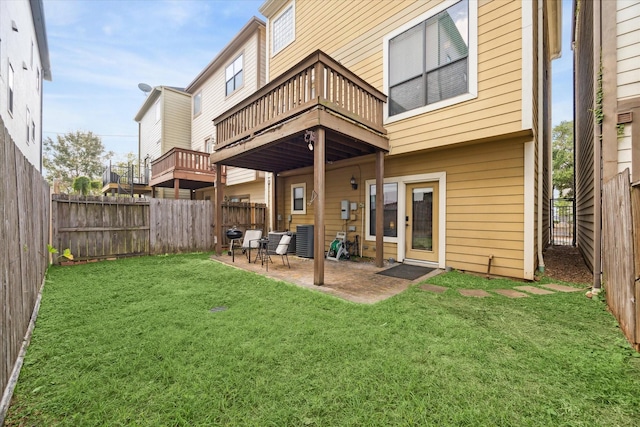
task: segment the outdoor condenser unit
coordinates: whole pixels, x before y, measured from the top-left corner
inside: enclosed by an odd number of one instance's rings
[[[314,227],[313,223],[308,225],[298,225],[296,235],[296,255],[300,257],[309,258],[314,258]]]

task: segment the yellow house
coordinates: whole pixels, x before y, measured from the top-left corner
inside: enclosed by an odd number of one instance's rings
[[[548,242],[550,183],[550,61],[560,53],[560,1],[487,1],[465,0],[425,1],[344,1],[338,6],[311,0],[267,0],[259,10],[267,19],[267,85],[213,120],[218,134],[217,149],[210,159],[219,167],[229,165],[264,170],[274,175],[273,197],[274,230],[295,230],[299,224],[314,225],[314,283],[324,282],[324,255],[337,232],[344,231],[351,242],[357,240],[360,255],[374,257],[380,267],[384,259],[485,273],[489,267],[492,274],[532,279],[537,268],[544,268],[542,252]],[[222,229],[215,232],[221,242]]]

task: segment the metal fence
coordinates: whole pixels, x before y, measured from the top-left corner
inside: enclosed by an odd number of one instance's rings
[[[575,218],[574,213],[575,199],[571,198],[558,198],[554,199],[551,199],[550,208],[550,216],[552,220],[550,222],[550,243],[553,245],[568,245],[575,246]]]

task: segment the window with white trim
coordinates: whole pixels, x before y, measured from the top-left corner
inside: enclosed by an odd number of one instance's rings
[[[477,66],[477,13],[471,13],[470,0],[461,0],[457,2],[447,2],[435,10],[422,16],[418,22],[412,21],[410,28],[404,28],[385,39],[387,54],[387,71],[389,100],[388,105],[388,117],[392,118],[406,112],[416,110],[415,114],[452,104],[442,101],[458,99],[461,95],[474,94],[477,90],[477,77],[475,73]]]
[[[272,29],[272,54],[274,55],[295,40],[295,16],[294,3],[292,3],[287,7],[273,20]]]
[[[306,214],[306,183],[300,183],[298,184],[293,184],[291,187],[291,214]]]
[[[34,44],[32,40],[31,44],[30,57],[30,69],[33,69],[34,51]]]
[[[13,114],[14,98],[14,70],[10,62],[8,65],[8,110],[11,115]]]
[[[204,151],[207,153],[212,153],[213,151],[213,139],[211,138],[207,138],[205,141],[204,147]]]
[[[226,96],[228,96],[238,89],[243,85],[243,54],[242,54],[234,60],[231,64],[227,66],[225,70],[226,86]]]
[[[398,182],[383,183],[383,226],[384,230],[383,235],[386,237],[397,237],[398,219]],[[376,184],[369,185],[369,236],[376,236],[376,199],[377,195],[376,188]]]
[[[202,110],[202,93],[201,91],[194,95],[193,100],[193,115],[194,117],[200,114]]]
[[[35,134],[36,132],[35,123],[32,119],[31,126],[31,138],[32,142],[35,142]]]
[[[40,74],[40,70],[41,69],[37,68],[36,77],[36,89],[38,92],[39,94],[40,88],[40,79],[41,81]]]

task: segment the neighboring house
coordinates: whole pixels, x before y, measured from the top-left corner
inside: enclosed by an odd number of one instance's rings
[[[192,96],[191,119],[191,149],[210,154],[215,150],[216,136],[212,118],[218,115],[253,93],[265,83],[265,23],[254,16],[230,42],[184,90]],[[227,200],[241,202],[266,203],[265,172],[248,169],[231,167],[226,169],[226,192]],[[196,190],[196,199],[213,198],[214,186]]]
[[[589,267],[594,274],[594,286],[599,288],[601,278],[602,184],[629,167],[632,183],[640,182],[640,77],[640,0],[574,1],[573,8],[575,16],[573,38],[574,52],[575,128],[576,232],[576,243]]]
[[[43,80],[51,81],[51,72],[43,6],[42,0],[0,1],[0,116],[17,146],[28,160],[42,172],[42,118]]]
[[[346,231],[351,242],[358,236],[362,255],[374,257],[380,267],[385,259],[478,272],[532,279],[537,268],[544,269],[542,253],[549,240],[550,158],[550,60],[560,55],[561,1],[404,1],[380,2],[371,8],[358,1],[343,1],[338,8],[315,0],[267,0],[259,10],[267,17],[267,84],[243,101],[214,119],[218,138],[212,160],[218,169],[225,165],[269,171],[275,174],[275,228],[296,230],[298,225],[314,224],[314,284],[324,283],[324,253],[338,231]],[[223,230],[216,229],[220,242]]]
[[[196,190],[213,185],[215,175],[208,164],[208,155],[192,150],[190,138],[191,132],[191,95],[180,88],[164,86],[157,86],[150,91],[135,118],[139,125],[139,158],[143,168],[152,168],[149,183],[152,189],[152,197],[194,199]]]

